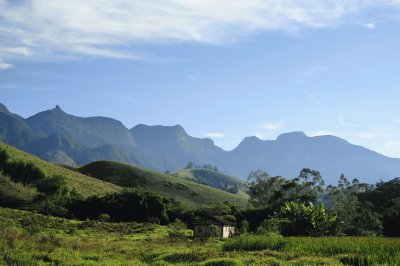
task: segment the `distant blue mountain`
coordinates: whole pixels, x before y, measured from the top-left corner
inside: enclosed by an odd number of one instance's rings
[[[343,172],[349,179],[356,178],[363,182],[374,183],[381,179],[386,180],[400,176],[400,159],[390,158],[362,147],[351,144],[344,140],[334,136],[307,137],[303,132],[294,132],[280,135],[276,140],[261,140],[256,137],[247,137],[233,151],[226,151],[216,146],[211,139],[200,139],[188,135],[182,126],[156,126],[138,125],[129,130],[120,122],[114,119],[102,117],[82,118],[65,113],[59,106],[51,110],[44,111],[26,119],[10,112],[4,105],[0,104],[0,141],[19,147],[46,160],[67,164],[76,164],[80,165],[99,160],[112,160],[134,164],[147,168],[160,171],[171,171],[183,169],[190,160],[199,165],[208,164],[217,165],[219,169],[225,172],[245,179],[251,171],[259,168],[267,170],[271,175],[279,175],[289,178],[296,177],[302,168],[310,168],[320,171],[327,183],[335,183]]]

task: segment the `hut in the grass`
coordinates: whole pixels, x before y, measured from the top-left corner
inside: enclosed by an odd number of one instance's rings
[[[231,223],[232,222],[225,221],[218,219],[208,219],[210,220],[205,220],[194,223],[194,237],[204,238],[211,237],[228,238],[234,235],[235,233],[235,224]]]

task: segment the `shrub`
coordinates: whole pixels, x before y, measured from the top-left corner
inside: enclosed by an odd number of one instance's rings
[[[64,177],[60,175],[54,175],[54,176],[46,178],[40,180],[36,183],[36,187],[39,192],[47,196],[53,197],[54,196],[61,196],[65,195],[68,191],[67,185]]]
[[[283,225],[282,232],[284,235],[299,236],[297,235],[310,236],[322,236],[331,234],[336,220],[336,215],[331,215],[325,211],[325,208],[323,204],[319,206],[314,206],[311,202],[307,204],[295,202],[285,202],[285,205],[281,209],[279,213],[279,217],[288,221],[289,222]]]
[[[187,227],[185,223],[179,219],[176,219],[174,223],[169,224],[168,235],[171,238],[184,238],[188,235],[186,233]]]
[[[110,220],[110,215],[106,213],[102,213],[104,214],[100,214],[98,217],[98,220],[102,222],[109,222]]]

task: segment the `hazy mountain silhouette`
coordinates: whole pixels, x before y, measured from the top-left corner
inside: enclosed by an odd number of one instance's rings
[[[201,139],[192,137],[187,134],[181,125],[171,126],[149,126],[141,124],[134,127],[131,131],[137,143],[137,147],[142,150],[147,152],[148,155],[151,156],[151,161],[157,165],[158,170],[173,170],[182,169],[190,161],[198,162],[199,164],[208,162],[210,158],[226,153],[221,148],[217,147],[211,139]]]
[[[54,109],[41,112],[27,119],[26,122],[35,133],[46,136],[58,133],[70,138],[83,145],[91,147],[96,147],[100,145],[110,144],[129,145],[134,145],[135,143],[131,133],[129,131],[120,121],[114,119],[103,117],[93,117],[85,118],[73,116],[66,113],[57,105]]]
[[[10,112],[4,105],[0,103],[0,141],[2,141],[9,144],[20,148],[26,145],[26,144],[39,138],[39,136],[33,132],[29,126],[25,123],[24,119],[17,115]]]
[[[129,130],[120,122],[114,119],[102,117],[95,117],[83,118],[67,114],[58,106],[51,110],[44,111],[26,119],[12,113],[4,106],[0,104],[0,140],[23,149],[46,160],[69,164],[84,164],[99,160],[112,160],[130,163],[147,168],[162,171],[172,171],[182,169],[190,161],[200,164],[208,164],[217,165],[219,169],[227,173],[244,178],[248,177],[249,172],[258,168],[265,169],[272,175],[281,175],[289,178],[296,177],[302,168],[311,168],[320,171],[327,183],[335,183],[343,172],[348,178],[358,178],[364,182],[374,183],[380,179],[386,180],[400,176],[400,159],[390,158],[362,147],[351,144],[344,140],[334,136],[307,137],[303,132],[294,132],[280,135],[276,140],[261,140],[256,137],[247,137],[233,151],[226,151],[216,146],[211,139],[200,139],[188,135],[182,126],[156,126],[138,125]]]
[[[302,168],[312,168],[320,171],[325,180],[329,183],[335,183],[342,173],[351,178],[358,178],[365,182],[377,182],[380,178],[385,179],[396,177],[400,174],[400,159],[389,158],[363,147],[351,144],[343,139],[333,136],[327,136],[307,137],[303,132],[294,132],[280,135],[276,140],[268,140],[264,141],[254,137],[245,138],[237,148],[228,153],[224,156],[217,159],[213,162],[229,173],[233,173],[242,177],[246,177],[250,171],[259,168],[265,169],[272,175],[280,175],[290,178],[297,176]]]

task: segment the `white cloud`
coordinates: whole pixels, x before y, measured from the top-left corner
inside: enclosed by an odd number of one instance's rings
[[[331,135],[335,135],[336,134],[332,131],[322,130],[317,130],[310,133],[311,138],[312,137],[319,136]]]
[[[0,70],[6,70],[14,67],[13,66],[13,65],[8,63],[4,63],[0,62]]]
[[[366,22],[365,27],[368,29],[372,29],[370,30],[375,29],[376,26],[375,23],[371,22],[367,23]]]
[[[392,121],[396,124],[400,124],[400,119],[395,119]]]
[[[285,121],[281,121],[277,123],[270,123],[272,122],[264,123],[262,126],[263,129],[265,129],[269,130],[274,131],[283,127],[284,127],[285,123]]]
[[[292,32],[307,28],[333,27],[352,15],[356,16],[365,9],[380,5],[397,4],[392,1],[326,0],[327,1],[312,0],[308,1],[300,0],[287,1],[271,0],[165,0],[139,0],[135,1],[127,0],[51,0],[24,0],[18,1],[0,0],[0,35],[5,37],[0,40],[0,57],[26,57],[31,59],[68,58],[78,56],[94,56],[118,58],[149,59],[147,54],[135,52],[137,47],[148,43],[183,42],[224,43],[258,31],[275,31]]]
[[[206,133],[206,136],[212,138],[221,138],[225,137],[225,134],[217,132],[212,132],[214,133]]]
[[[400,141],[391,141],[387,143],[386,146],[387,148],[391,148],[396,146],[400,146]]]

